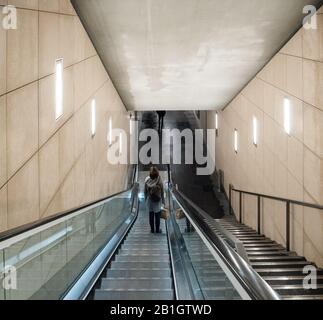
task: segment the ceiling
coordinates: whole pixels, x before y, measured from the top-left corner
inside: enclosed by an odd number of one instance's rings
[[[127,109],[132,110],[207,110],[225,107],[269,60],[291,37],[300,27],[304,16],[303,7],[308,4],[320,5],[323,1],[316,0],[137,0],[72,0],[75,7]]]

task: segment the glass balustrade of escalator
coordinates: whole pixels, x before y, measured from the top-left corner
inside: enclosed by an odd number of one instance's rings
[[[24,299],[60,299],[64,294],[91,262],[102,248],[131,213],[132,205],[132,199],[130,190],[96,204],[70,214],[41,226],[0,242],[0,300]]]
[[[202,294],[206,300],[238,300],[242,298],[239,293],[235,288],[223,269],[213,255],[210,250],[201,237],[191,224],[190,221],[183,211],[180,205],[174,196],[171,197],[173,210],[176,221],[185,243],[186,248],[188,253]]]

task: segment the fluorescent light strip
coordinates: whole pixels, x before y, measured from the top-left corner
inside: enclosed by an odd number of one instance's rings
[[[256,147],[258,144],[258,121],[256,117],[254,115],[253,120],[253,143]]]
[[[291,103],[289,99],[288,98],[284,98],[284,127],[285,131],[289,136],[291,133]]]
[[[237,154],[238,152],[238,133],[237,129],[235,129],[234,134],[234,149]]]
[[[216,111],[215,118],[215,129],[218,130],[218,114]]]
[[[91,133],[93,137],[96,133],[96,101],[94,98],[91,103]]]
[[[63,59],[57,59],[56,62],[55,82],[55,96],[56,100],[55,107],[55,116],[57,121],[63,114]]]

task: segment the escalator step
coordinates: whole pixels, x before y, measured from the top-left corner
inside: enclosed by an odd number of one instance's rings
[[[155,254],[157,253],[151,254],[145,254],[140,253],[136,254],[118,254],[116,257],[116,262],[166,262],[170,263],[170,258],[168,254]]]
[[[169,253],[168,249],[162,249],[159,247],[149,247],[145,246],[141,247],[137,246],[135,247],[123,247],[120,249],[119,254],[125,254],[123,255],[130,254],[169,254]]]
[[[172,278],[103,278],[101,281],[101,285],[100,289],[123,289],[127,290],[129,289],[144,288],[148,290],[157,288],[162,289],[172,289]]]
[[[112,270],[125,269],[129,268],[130,269],[148,269],[152,268],[152,269],[156,268],[159,269],[170,268],[170,262],[133,262],[129,261],[125,262],[115,261],[111,264],[111,268]]]
[[[95,300],[157,300],[155,301],[162,300],[174,300],[175,296],[173,290],[159,290],[161,289],[149,290],[144,289],[142,290],[119,290],[121,291],[115,290],[95,290]]]
[[[119,270],[109,269],[107,271],[107,276],[112,278],[113,277],[121,278],[124,277],[134,278],[143,276],[151,278],[165,277],[166,278],[171,276],[171,269],[167,268],[153,269],[148,268],[144,269],[138,269],[120,269]]]

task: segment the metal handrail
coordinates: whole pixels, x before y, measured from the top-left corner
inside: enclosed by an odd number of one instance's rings
[[[255,196],[260,196],[260,197],[283,202],[289,202],[292,204],[308,207],[320,210],[323,210],[323,205],[319,205],[311,203],[299,201],[275,196],[272,196],[264,194],[251,192],[232,188],[232,191]]]
[[[220,257],[221,260],[226,266],[232,276],[230,278],[241,286],[250,298],[261,300],[280,300],[279,296],[259,275],[238,253],[214,232],[207,223],[203,220],[203,216],[197,206],[194,209],[185,199],[180,191],[173,189],[172,192],[175,198],[181,206],[186,216],[192,221],[193,221],[206,240],[209,248],[213,256]],[[196,212],[192,214],[192,210]]]
[[[233,214],[232,199],[232,192],[236,192],[239,193],[239,222],[242,223],[242,195],[249,195],[257,197],[257,230],[258,234],[261,234],[261,199],[268,199],[276,201],[283,202],[287,205],[285,210],[286,214],[286,247],[287,251],[290,251],[290,225],[291,205],[297,205],[301,206],[315,209],[319,210],[323,210],[323,205],[319,205],[311,203],[274,196],[242,190],[236,189],[231,183],[229,186],[229,198],[230,214]]]

